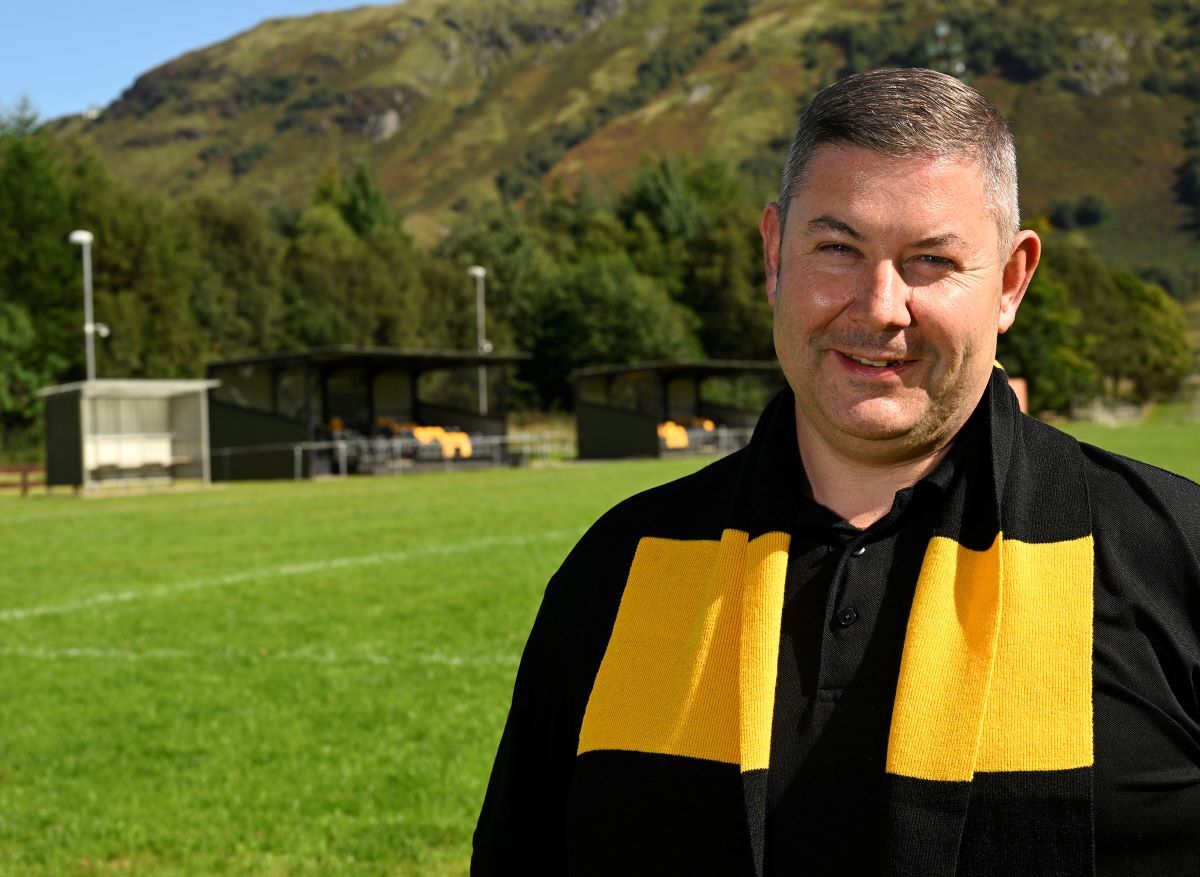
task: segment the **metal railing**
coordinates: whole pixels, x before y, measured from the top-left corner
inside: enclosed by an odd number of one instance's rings
[[[754,430],[754,427],[734,428],[720,426],[715,429],[717,436],[716,449],[720,454],[728,453],[738,450],[748,444]]]
[[[228,464],[231,457],[245,454],[290,453],[292,460],[292,478],[304,479],[306,470],[309,476],[328,474],[343,477],[351,473],[397,474],[409,471],[450,470],[467,467],[512,465],[523,462],[558,457],[574,457],[574,444],[567,432],[548,432],[499,436],[475,436],[470,439],[471,451],[470,456],[444,456],[440,443],[423,443],[409,436],[383,437],[358,437],[317,441],[262,444],[211,449],[214,477],[229,473]]]
[[[229,477],[229,463],[233,457],[246,454],[290,454],[292,479],[328,475],[343,477],[356,473],[396,474],[511,465],[549,459],[575,459],[576,447],[571,434],[563,430],[538,433],[519,433],[502,436],[471,436],[471,456],[444,456],[441,445],[435,442],[423,443],[410,436],[380,437],[357,437],[316,441],[273,443],[211,449],[213,478]],[[704,453],[727,454],[748,444],[753,428],[716,427],[710,441],[685,449],[664,452],[665,457]]]

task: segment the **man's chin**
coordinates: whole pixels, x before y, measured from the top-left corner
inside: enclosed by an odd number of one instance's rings
[[[886,463],[906,459],[923,452],[931,444],[936,444],[940,426],[932,420],[928,397],[922,394],[919,398],[882,397],[852,400],[833,398],[802,400],[797,397],[797,413],[799,420],[807,421],[818,439],[837,453]]]
[[[857,440],[886,442],[901,440],[910,435],[919,427],[923,411],[913,411],[910,406],[898,404],[892,400],[878,399],[859,403],[840,410],[831,410],[831,424],[842,433]]]
[[[864,442],[890,443],[905,442],[913,435],[913,425],[908,423],[880,422],[854,422],[846,425],[836,425],[840,432],[848,438]]]
[[[841,454],[882,465],[889,465],[912,460],[933,452],[944,444],[943,432],[938,425],[918,416],[843,417],[828,423],[833,432],[824,434],[826,442],[839,449]]]

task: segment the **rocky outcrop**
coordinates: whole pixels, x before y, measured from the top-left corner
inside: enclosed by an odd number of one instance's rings
[[[336,102],[337,109],[331,119],[346,133],[364,135],[376,142],[390,139],[400,128],[401,124],[412,116],[422,101],[421,95],[414,89],[402,87],[389,88],[364,88],[338,95]]]

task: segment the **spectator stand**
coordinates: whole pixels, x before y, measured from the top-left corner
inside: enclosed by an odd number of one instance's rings
[[[198,479],[206,485],[210,480],[208,444],[208,391],[217,385],[213,380],[174,380],[100,379],[43,388],[38,394],[45,400],[46,486],[68,485],[86,491],[109,485],[172,483],[181,478]]]
[[[783,386],[783,375],[774,361],[742,360],[672,360],[585,368],[572,373],[579,458],[588,459],[731,451],[745,444],[765,403]]]
[[[331,474],[413,471],[429,464],[493,465],[507,461],[508,367],[530,357],[522,353],[488,353],[337,346],[210,363],[206,374],[220,383],[210,394],[213,477],[218,480],[289,478]]]

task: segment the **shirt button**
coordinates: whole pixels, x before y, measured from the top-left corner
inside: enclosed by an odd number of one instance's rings
[[[859,546],[852,551],[851,554],[852,557],[859,557],[865,554],[866,549],[865,546]]]
[[[841,627],[848,627],[852,625],[858,620],[859,616],[858,612],[852,607],[846,607],[838,611],[836,618],[837,624]]]

